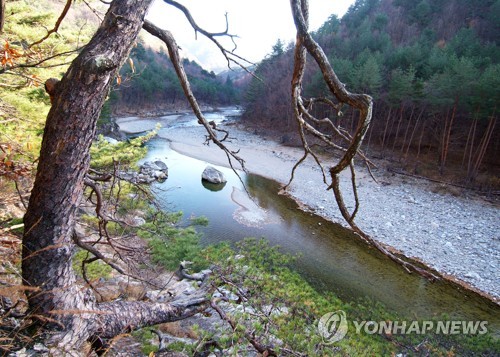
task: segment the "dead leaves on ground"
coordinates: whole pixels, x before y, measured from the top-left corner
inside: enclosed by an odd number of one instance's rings
[[[17,161],[13,158],[20,153],[19,149],[14,147],[11,143],[0,143],[0,177],[3,176],[13,180],[17,180],[22,177],[28,176],[32,173],[33,167],[32,163],[29,162]]]

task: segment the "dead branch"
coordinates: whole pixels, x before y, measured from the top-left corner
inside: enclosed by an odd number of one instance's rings
[[[76,232],[73,235],[73,240],[76,245],[82,249],[92,254],[97,258],[101,260],[107,264],[112,268],[122,275],[127,276],[142,282],[147,283],[151,285],[151,282],[144,279],[140,277],[125,271],[118,265],[108,258],[102,253],[97,249],[90,245],[86,243],[80,238]]]
[[[27,205],[22,194],[17,180],[14,180],[15,188],[18,194],[19,198],[19,199],[25,210],[27,209]]]
[[[162,40],[167,46],[170,58],[173,64],[178,77],[186,97],[188,100],[200,124],[204,125],[210,140],[225,152],[231,167],[236,172],[233,166],[232,159],[236,160],[242,169],[246,171],[244,163],[245,161],[240,157],[236,151],[232,151],[225,146],[221,139],[218,138],[216,133],[203,114],[195,97],[192,91],[179,54],[178,47],[172,35],[169,31],[160,29],[157,26],[146,20],[143,25],[144,29],[154,36]],[[223,138],[226,139],[227,135]]]
[[[50,35],[57,32],[63,20],[67,14],[71,6],[71,4],[73,0],[67,0],[64,8],[56,22],[54,28],[48,31],[46,35],[44,37],[37,41],[31,44],[29,47],[30,48],[41,43],[47,39]]]
[[[195,37],[198,32],[202,34],[216,45],[227,60],[228,68],[231,68],[231,62],[237,65],[247,72],[255,76],[247,67],[243,62],[253,66],[255,64],[242,57],[234,53],[237,48],[236,42],[233,40],[239,36],[233,35],[229,33],[228,16],[227,12],[225,15],[226,23],[226,27],[225,31],[214,33],[209,32],[199,26],[194,19],[191,14],[189,10],[183,5],[173,0],[162,0],[166,3],[175,7],[184,13],[186,18],[195,31]],[[229,51],[218,41],[216,37],[229,37],[234,45],[233,50]]]
[[[359,208],[359,201],[357,193],[353,158],[360,152],[360,147],[370,124],[372,116],[372,98],[367,94],[351,94],[339,80],[322,49],[308,32],[308,16],[309,6],[307,0],[291,0],[292,11],[297,31],[297,35],[294,58],[294,70],[292,80],[292,99],[294,114],[297,121],[304,150],[304,155],[293,168],[291,179],[297,166],[301,164],[309,154],[313,156],[319,167],[324,170],[323,166],[309,145],[304,132],[308,132],[334,149],[339,149],[343,151],[343,155],[334,166],[329,168],[331,183],[327,189],[332,189],[339,209],[343,217],[353,230],[356,233],[370,245],[374,247],[392,260],[403,266],[409,272],[416,272],[431,280],[438,279],[435,275],[408,262],[397,256],[364,232],[355,224],[354,219]],[[304,99],[302,95],[302,83],[305,70],[307,52],[312,57],[322,72],[323,78],[331,93],[337,99],[338,104],[329,101],[321,100],[339,112],[345,103],[360,112],[360,122],[353,137],[335,126],[329,118],[317,119],[310,112],[312,105],[320,99]],[[352,190],[355,202],[355,207],[352,213],[347,209],[340,186],[340,175],[346,168],[350,168]],[[349,146],[345,148],[333,143],[331,135],[327,134],[310,124],[328,124],[334,133],[348,142]]]
[[[84,0],[82,0],[86,6],[90,9],[90,11],[94,13],[94,14],[101,23],[102,20],[102,14],[99,13],[95,8],[90,5],[88,1]],[[100,0],[102,1],[101,2],[107,5],[111,5],[109,4],[111,3]]]
[[[58,66],[62,66],[70,64],[72,62],[57,63],[59,64],[44,66],[39,66],[42,64],[50,60],[63,56],[68,56],[76,53],[83,48],[76,48],[78,49],[63,52],[52,55],[41,59],[35,62],[22,63],[16,64],[9,66],[5,66],[4,68],[0,68],[0,75],[10,70],[18,68],[50,68]]]

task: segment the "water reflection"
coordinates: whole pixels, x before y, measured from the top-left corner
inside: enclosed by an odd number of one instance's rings
[[[215,192],[221,191],[226,186],[226,182],[217,184],[212,183],[205,180],[201,180],[201,183],[204,188],[210,191]]]

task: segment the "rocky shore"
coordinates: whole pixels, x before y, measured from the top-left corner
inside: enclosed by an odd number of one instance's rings
[[[363,166],[357,166],[357,186],[361,206],[355,221],[365,232],[379,241],[394,248],[407,256],[423,262],[430,267],[451,278],[482,293],[499,304],[500,297],[500,210],[498,205],[466,191],[450,190],[445,186],[420,179],[394,174],[387,170],[387,163],[378,160],[376,169],[372,170],[377,180],[373,180]],[[222,124],[225,130],[229,130],[231,139],[227,146],[235,150],[240,149],[239,155],[246,161],[246,167],[249,171],[275,180],[284,184],[288,182],[293,165],[304,153],[298,148],[286,147],[273,140],[253,134],[233,122]],[[326,190],[320,171],[313,160],[306,160],[297,171],[294,180],[289,189],[289,194],[305,208],[327,219],[346,225],[337,208],[332,192]],[[225,155],[214,145],[204,146],[204,129],[200,126],[178,126],[169,130],[166,124],[158,135],[170,141],[173,149],[184,154],[218,165],[229,166]],[[350,175],[346,174],[342,177],[341,185],[345,190],[347,203],[353,206],[354,202],[350,190]],[[117,120],[121,130],[130,133],[134,120]]]

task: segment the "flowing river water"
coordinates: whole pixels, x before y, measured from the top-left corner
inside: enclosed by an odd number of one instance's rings
[[[187,126],[196,124],[196,119],[189,115],[177,115],[154,119],[154,123],[163,122],[164,128],[160,130],[159,137],[148,142],[149,150],[145,160],[161,159],[169,166],[169,176],[165,182],[153,184],[155,194],[165,209],[172,211],[183,211],[186,220],[193,216],[207,216],[209,225],[198,229],[203,234],[202,243],[207,244],[225,241],[236,242],[246,237],[264,237],[273,245],[279,245],[284,253],[299,255],[294,267],[317,289],[332,291],[345,301],[367,299],[379,302],[407,319],[429,319],[445,314],[451,319],[488,321],[488,329],[498,336],[500,327],[500,306],[455,284],[444,281],[432,282],[414,274],[408,274],[400,266],[359,240],[353,233],[337,224],[325,220],[313,214],[301,211],[292,199],[278,194],[280,184],[257,175],[240,173],[243,184],[231,169],[214,166],[224,173],[228,181],[223,187],[203,184],[200,175],[208,163],[181,154],[171,149],[168,142],[161,138],[162,130],[174,130],[176,126]],[[210,120],[222,121],[232,112],[210,113]],[[141,120],[139,128],[147,128],[147,123]],[[137,123],[131,118],[128,123]]]

